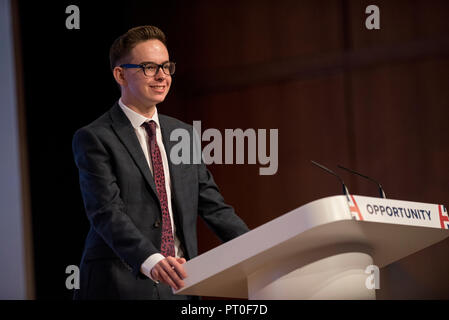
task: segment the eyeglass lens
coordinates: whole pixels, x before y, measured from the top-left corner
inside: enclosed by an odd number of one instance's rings
[[[143,69],[144,69],[145,75],[149,76],[153,76],[158,72],[160,67],[161,67],[163,72],[167,75],[173,75],[175,71],[175,63],[171,62],[166,62],[161,66],[154,63],[149,63],[145,65]]]

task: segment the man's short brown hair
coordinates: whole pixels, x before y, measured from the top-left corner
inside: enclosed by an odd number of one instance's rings
[[[167,47],[165,34],[158,28],[154,26],[146,25],[133,28],[129,30],[124,34],[117,38],[113,43],[110,49],[109,57],[111,70],[113,70],[117,65],[122,63],[122,60],[128,56],[133,48],[139,43],[145,41],[149,40],[156,39],[160,41]]]

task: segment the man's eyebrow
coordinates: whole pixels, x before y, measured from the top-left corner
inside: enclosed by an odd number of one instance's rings
[[[146,61],[139,63],[144,65],[145,64],[151,64],[149,63],[159,65],[158,63],[151,61]],[[169,62],[169,60],[167,60],[161,63],[162,64],[163,64],[167,62]]]

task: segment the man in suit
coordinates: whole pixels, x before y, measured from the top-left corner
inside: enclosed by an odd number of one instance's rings
[[[170,159],[170,150],[175,144],[170,138],[170,133],[179,128],[187,130],[193,138],[193,126],[159,113],[156,105],[164,100],[170,88],[175,66],[169,59],[165,36],[158,28],[151,26],[135,27],[114,41],[110,51],[110,59],[113,75],[121,89],[121,97],[110,110],[93,122],[77,131],[73,139],[73,153],[78,168],[81,191],[90,225],[81,262],[80,289],[75,291],[74,299],[182,299],[190,297],[173,295],[171,288],[180,290],[184,285],[183,279],[188,276],[183,267],[183,263],[197,255],[197,215],[201,216],[222,241],[228,241],[248,231],[247,226],[224,201],[210,173],[204,164],[174,164]]]

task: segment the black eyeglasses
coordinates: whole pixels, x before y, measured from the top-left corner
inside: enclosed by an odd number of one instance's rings
[[[141,68],[146,76],[152,76],[156,75],[159,71],[159,69],[163,69],[161,70],[167,75],[173,75],[175,72],[175,62],[173,62],[167,61],[169,62],[165,62],[162,64],[158,64],[150,62],[146,63],[138,64],[124,64],[120,65],[120,67],[127,68]]]

